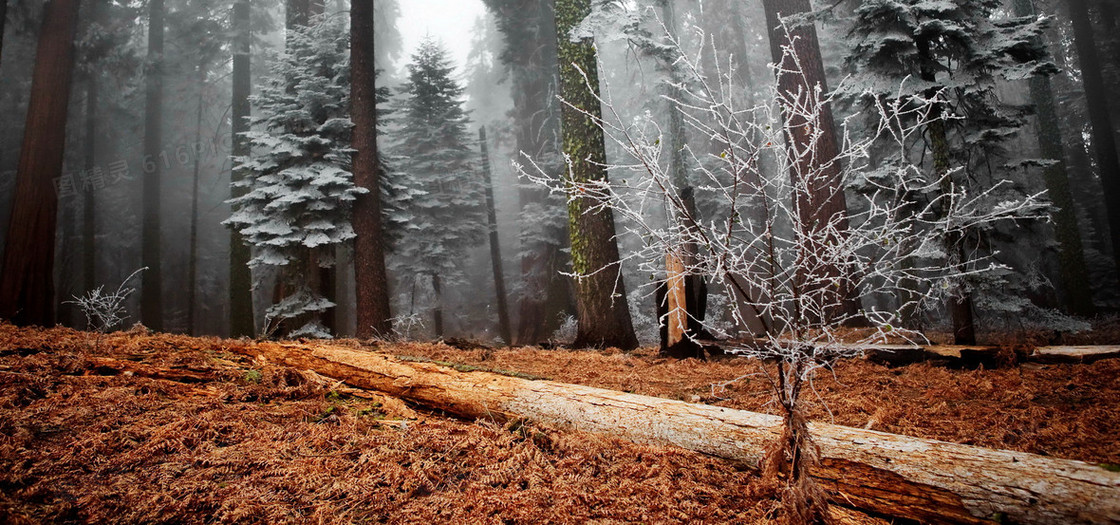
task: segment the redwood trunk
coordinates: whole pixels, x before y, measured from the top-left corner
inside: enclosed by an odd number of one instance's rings
[[[1047,167],[1043,173],[1048,196],[1055,207],[1052,217],[1056,239],[1059,244],[1059,268],[1062,295],[1067,308],[1071,313],[1082,316],[1092,316],[1095,312],[1081,238],[1073,202],[1054,95],[1049,78],[1042,76],[1033,76],[1030,81],[1031,98],[1036,111],[1040,152],[1044,158],[1056,161],[1054,165]],[[1037,16],[1032,0],[1014,0],[1015,16]]]
[[[638,346],[629,311],[625,287],[622,280],[613,213],[610,207],[593,211],[594,201],[584,196],[569,200],[569,230],[571,242],[572,266],[575,277],[578,323],[575,347],[616,347],[627,350]],[[569,162],[570,186],[574,192],[583,183],[605,181],[607,177],[604,131],[585,113],[600,115],[598,68],[595,48],[591,38],[573,42],[568,35],[591,11],[591,0],[557,0],[556,11],[560,81],[560,93],[567,103],[562,110],[562,128],[563,148]]]
[[[359,338],[390,335],[391,330],[388,281],[386,267],[381,211],[379,160],[376,137],[377,120],[374,60],[373,9],[372,0],[353,0],[351,8],[351,113],[354,126],[352,142],[354,184],[369,191],[357,197],[353,210],[355,279],[356,283],[356,332]]]
[[[232,25],[235,33],[233,45],[232,98],[231,125],[233,159],[250,155],[249,141],[241,135],[249,130],[250,104],[248,99],[251,89],[250,55],[251,51],[250,5],[248,0],[238,0],[233,4]],[[252,336],[256,333],[251,290],[250,251],[239,231],[235,227],[231,230],[230,249],[229,301],[230,311],[230,333],[232,337]],[[237,161],[233,160],[231,172],[231,185],[245,179],[244,171],[236,168]],[[231,186],[231,197],[235,198],[244,195],[245,189]]]
[[[188,334],[197,335],[197,294],[199,204],[201,154],[196,151],[193,168],[192,181],[190,230],[189,239],[188,274],[188,308],[187,312]],[[204,65],[201,61],[198,67],[198,77],[197,81],[198,95],[196,111],[196,122],[195,145],[201,144],[201,131],[203,111],[203,90],[205,86],[205,72]]]
[[[1109,228],[1114,260],[1120,268],[1120,164],[1108,102],[1108,96],[1101,69],[1101,63],[1086,0],[1068,0],[1068,9],[1073,23],[1074,41],[1079,59],[1082,80],[1088,106],[1092,135],[1092,141],[1096,154],[1098,169],[1108,213]]]
[[[80,0],[52,0],[46,5],[37,51],[23,141],[17,173],[13,207],[10,218],[0,278],[0,316],[21,325],[52,326],[55,320],[54,303],[53,266],[58,199],[55,182],[65,182],[60,178],[63,164],[66,125],[74,52],[74,40]]]
[[[96,288],[96,195],[92,188],[83,193],[83,229],[82,233],[83,271],[83,285],[86,291]],[[96,168],[97,136],[98,75],[91,72],[87,80],[87,84],[85,140],[85,168],[89,174]]]
[[[164,49],[164,0],[150,0],[147,59],[143,186],[142,195],[142,262],[147,269],[142,275],[141,320],[149,328],[155,331],[162,331],[161,215],[160,211],[162,166],[169,159],[162,150],[163,53]]]
[[[835,504],[863,509],[882,515],[927,523],[987,524],[1001,522],[1028,524],[1073,523],[1113,523],[1120,514],[1120,474],[1097,465],[1009,451],[995,450],[826,424],[809,424],[809,430],[820,449],[821,462],[812,472]],[[463,372],[431,363],[402,362],[390,357],[351,348],[322,345],[282,346],[268,343],[249,346],[232,346],[232,350],[296,368],[311,370],[359,388],[381,391],[451,415],[499,422],[526,419],[624,438],[638,443],[685,448],[757,468],[767,448],[778,440],[782,418],[776,416],[548,381],[535,381],[480,371]]]
[[[796,207],[803,234],[812,238],[802,257],[808,260],[801,266],[813,268],[823,265],[815,260],[828,249],[827,244],[843,242],[838,238],[821,238],[820,231],[831,223],[842,237],[848,229],[847,211],[841,176],[841,166],[838,159],[839,147],[831,106],[826,104],[820,111],[818,122],[810,122],[799,116],[787,115],[786,141],[796,158],[791,160],[791,177],[794,187],[808,190],[798,192]],[[791,46],[801,68],[801,74],[778,74],[778,90],[786,96],[804,92],[797,105],[804,105],[814,90],[828,91],[822,58],[815,25],[790,26],[788,35],[780,24],[783,18],[812,11],[810,0],[763,0],[773,62],[785,70],[797,70],[791,58],[785,56],[784,48]],[[822,285],[816,289],[803,289],[800,293],[819,296],[815,303],[837,306],[826,310],[825,315],[832,318],[846,317],[853,322],[861,307],[852,283],[843,278],[842,268],[825,267],[825,275],[813,275],[813,280],[836,282],[838,286]],[[814,146],[811,142],[814,125],[821,127],[821,135]],[[798,279],[805,283],[809,276]],[[811,175],[809,181],[801,179]]]

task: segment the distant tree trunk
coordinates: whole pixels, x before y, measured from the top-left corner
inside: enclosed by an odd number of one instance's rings
[[[934,177],[940,181],[940,189],[943,196],[952,192],[952,184],[949,175],[951,164],[951,156],[945,120],[941,119],[941,112],[937,111],[932,117],[936,119],[926,127],[929,134],[934,165]],[[948,307],[951,318],[954,340],[954,344],[969,345],[976,343],[974,320],[971,294],[959,283],[949,299]],[[951,235],[945,239],[946,251],[952,262],[959,262],[960,255],[964,250],[960,235]],[[947,213],[948,209],[943,209],[942,213]]]
[[[0,0],[0,58],[2,58],[3,40],[4,33],[6,25],[6,20],[7,4],[8,0]],[[2,64],[1,60],[0,64]]]
[[[1044,178],[1050,199],[1056,207],[1052,215],[1055,233],[1059,246],[1059,263],[1063,296],[1066,307],[1073,315],[1090,316],[1095,313],[1081,238],[1071,194],[1061,131],[1056,110],[1056,104],[1050,80],[1043,76],[1033,76],[1030,81],[1031,98],[1036,110],[1040,151],[1044,158],[1057,162],[1044,171]],[[1015,0],[1014,7],[1016,16],[1026,17],[1037,15],[1032,0]]]
[[[287,0],[285,13],[286,17],[286,29],[289,31],[298,26],[306,26],[309,20],[311,5],[311,0]]]
[[[1089,14],[1086,0],[1069,0],[1067,3],[1074,31],[1074,41],[1079,59],[1082,80],[1088,106],[1092,133],[1092,141],[1096,154],[1100,178],[1107,208],[1114,259],[1120,269],[1120,159],[1118,155],[1113,126],[1107,101],[1108,95],[1104,83],[1098,51]]]
[[[483,0],[497,16],[499,28],[505,37],[506,50],[503,58],[511,68],[511,92],[514,108],[514,130],[517,151],[530,155],[549,170],[560,171],[559,152],[559,110],[555,95],[558,82],[556,20],[552,0]],[[562,251],[568,241],[565,232],[542,220],[541,213],[548,215],[553,209],[545,191],[523,184],[518,190],[521,211],[520,268],[522,287],[518,300],[515,344],[530,345],[544,341],[558,328],[563,317],[573,311],[571,282],[561,276],[569,257]]]
[[[610,208],[591,212],[592,200],[580,197],[569,201],[569,225],[573,271],[576,275],[576,290],[578,321],[576,347],[616,347],[626,350],[638,347],[630,316],[624,283],[622,279],[613,213]],[[573,107],[563,106],[561,127],[564,151],[570,158],[569,176],[572,192],[582,183],[607,180],[604,133],[591,118],[580,111],[600,116],[598,68],[595,48],[592,39],[586,38],[574,43],[569,37],[570,32],[591,12],[591,0],[556,0],[556,18],[560,80],[560,96]]]
[[[437,339],[443,339],[445,334],[443,319],[443,305],[441,283],[440,278],[438,274],[432,274],[432,283],[434,295],[433,308],[433,321],[434,331]]]
[[[791,159],[791,176],[794,186],[808,189],[798,197],[797,207],[802,227],[811,230],[803,233],[818,238],[817,230],[831,223],[841,235],[845,235],[849,225],[839,161],[833,162],[839,154],[839,145],[831,108],[827,104],[821,111],[819,124],[823,129],[812,154],[798,155],[798,159]],[[773,62],[788,70],[795,69],[785,56],[784,48],[792,45],[803,74],[778,74],[778,90],[783,93],[805,93],[807,98],[818,86],[823,93],[828,91],[824,68],[816,30],[812,24],[790,27],[788,36],[780,23],[783,18],[813,10],[809,0],[763,0]],[[815,290],[804,290],[803,293],[821,294],[824,304],[841,304],[835,313],[824,312],[826,316],[857,316],[861,308],[855,287],[845,280],[834,287],[823,285]],[[796,153],[806,152],[813,146],[810,142],[812,134],[806,128],[813,124],[795,116],[788,116],[786,139],[791,149]],[[809,246],[805,255],[811,259],[824,251],[827,246]],[[843,274],[839,268],[832,268],[824,271],[837,277]],[[810,163],[823,161],[830,164],[823,170]],[[803,181],[799,179],[818,170],[813,180]],[[824,243],[841,242],[841,239],[829,239]]]
[[[352,139],[354,184],[369,191],[357,197],[353,210],[354,250],[356,293],[357,337],[362,338],[389,335],[392,329],[381,212],[380,175],[376,131],[377,127],[372,0],[353,0],[351,10],[351,113],[354,126]]]
[[[201,155],[196,153],[193,167],[191,205],[191,217],[189,241],[188,280],[188,310],[187,314],[188,332],[192,335],[197,335],[198,327],[196,308],[197,299],[198,243],[199,209],[200,169]],[[200,62],[198,66],[198,95],[196,113],[196,122],[195,145],[201,144],[201,131],[203,111],[203,92],[206,74],[204,64]]]
[[[499,318],[499,333],[505,343],[513,344],[506,294],[506,289],[503,271],[501,251],[499,238],[493,189],[493,182],[485,126],[479,128],[479,133],[483,171],[489,231],[489,240],[496,299]]]
[[[92,189],[83,193],[82,247],[83,259],[83,286],[85,291],[93,290],[97,285],[96,280],[96,194]],[[98,75],[91,72],[87,80],[86,113],[84,155],[86,173],[92,173],[96,167],[97,137],[97,107],[99,99],[98,82]],[[94,328],[86,326],[86,330]]]
[[[754,105],[754,83],[749,68],[749,56],[747,44],[747,31],[742,22],[741,0],[708,0],[705,5],[702,22],[709,39],[713,39],[718,49],[724,50],[718,67],[726,72],[728,66],[727,55],[734,55],[736,70],[733,78],[738,83],[734,89],[744,91],[748,104]],[[708,74],[708,82],[714,86],[717,79],[714,75]],[[709,49],[705,50],[705,59],[709,59],[710,42],[705,42]],[[665,0],[665,5],[669,6],[675,0]],[[713,66],[706,69],[715,69]],[[718,57],[710,57],[718,60]]]
[[[164,49],[164,0],[150,0],[147,56],[144,155],[144,168],[142,199],[142,263],[147,269],[142,275],[141,321],[149,328],[155,331],[162,331],[161,213],[160,215],[162,165],[168,159],[162,150],[163,55]]]
[[[693,243],[685,243],[680,252],[667,254],[667,262],[679,262],[682,276],[674,275],[667,263],[666,288],[663,306],[660,299],[656,309],[659,323],[666,323],[666,329],[662,340],[661,354],[676,358],[703,357],[702,348],[696,341],[703,331],[702,323],[706,307],[707,289],[703,276],[689,273],[689,268],[694,265],[698,247]],[[701,221],[685,160],[686,138],[686,128],[683,117],[675,102],[667,102],[669,119],[670,169],[671,180],[678,190],[684,209],[679,220],[688,228]],[[663,22],[671,39],[677,39],[677,18],[673,0],[661,0],[661,11]],[[670,63],[666,65],[670,72],[671,82],[667,86],[667,96],[674,101],[682,100],[682,91],[677,85],[684,80],[675,65]],[[745,46],[742,35],[738,35],[736,46],[741,45],[744,55],[739,56],[739,51],[735,52],[739,65],[745,64]],[[709,11],[704,11],[709,24],[715,16]],[[685,332],[677,334],[673,328],[685,327]],[[675,306],[679,306],[685,310],[675,311]],[[730,14],[737,16],[737,8]]]
[[[249,141],[241,135],[249,130],[250,104],[248,99],[251,89],[250,55],[251,51],[250,6],[249,0],[238,0],[233,4],[232,25],[235,32],[233,47],[232,102],[231,120],[232,136],[232,158],[243,157],[250,155]],[[251,288],[252,275],[249,267],[250,251],[239,231],[232,229],[230,244],[230,275],[229,279],[230,337],[252,336],[256,333]],[[239,182],[245,178],[244,170],[237,169],[235,160],[231,172],[231,185]],[[235,198],[244,195],[245,189],[232,186],[230,195]]]
[[[65,134],[74,52],[74,40],[80,0],[51,0],[45,7],[43,24],[39,39],[14,196],[0,276],[0,316],[20,325],[53,326],[55,318],[54,305],[53,266],[58,199],[55,184],[60,179],[64,156]]]

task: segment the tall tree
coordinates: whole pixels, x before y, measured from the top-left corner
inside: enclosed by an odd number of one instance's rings
[[[996,94],[997,83],[1050,74],[1054,70],[1039,39],[1045,26],[1039,20],[1020,18],[1002,22],[992,17],[1002,6],[1002,0],[962,0],[948,5],[915,0],[864,0],[854,12],[854,44],[849,60],[858,67],[864,83],[855,87],[863,96],[908,102],[928,108],[930,120],[926,129],[934,179],[916,181],[915,187],[937,187],[935,195],[910,195],[907,199],[940,199],[944,214],[950,205],[946,196],[963,187],[974,195],[998,189],[990,198],[1015,198],[1027,190],[1011,183],[1010,174],[994,189],[975,176],[980,169],[992,173],[991,165],[1006,154],[1006,143],[1025,123],[1022,109],[1003,103]],[[956,344],[975,344],[973,288],[986,283],[974,280],[958,283],[949,295],[948,306]],[[945,239],[945,264],[957,267],[970,259],[969,253],[989,249],[997,233],[971,229],[964,235],[957,233]],[[995,295],[1017,283],[989,282],[984,295]],[[1023,301],[1021,296],[1006,301]]]
[[[88,188],[83,193],[82,247],[83,259],[83,285],[87,291],[96,288],[96,195],[93,188]],[[86,173],[92,173],[97,167],[97,140],[98,126],[97,113],[99,77],[95,72],[88,72],[85,112],[85,145],[84,158]]]
[[[827,245],[842,242],[848,228],[847,208],[841,177],[841,165],[837,160],[839,146],[831,106],[826,104],[822,108],[817,122],[810,122],[798,115],[785,115],[790,121],[786,129],[795,131],[785,137],[796,159],[790,159],[790,172],[794,187],[808,190],[798,192],[796,204],[803,234],[811,239],[806,255],[810,259],[805,265],[814,265],[812,259],[827,250]],[[828,92],[824,66],[815,25],[808,22],[789,21],[789,17],[806,14],[813,10],[809,0],[763,0],[772,59],[777,66],[778,90],[798,106],[807,105],[815,91]],[[823,282],[815,288],[804,292],[829,297],[822,304],[841,305],[833,315],[854,317],[859,313],[861,306],[850,283],[838,282],[833,285]],[[831,274],[842,275],[841,269],[832,269]],[[835,235],[821,235],[830,229]],[[820,126],[819,134],[811,127]],[[813,177],[802,182],[802,177]]]
[[[576,292],[578,321],[577,336],[573,344],[577,347],[617,347],[625,350],[637,347],[638,342],[633,328],[623,281],[618,247],[616,242],[613,212],[610,208],[595,209],[592,199],[572,195],[568,203],[572,261]],[[568,183],[573,193],[578,192],[583,184],[604,182],[607,177],[604,133],[591,115],[601,115],[597,58],[593,38],[573,38],[572,30],[591,13],[591,0],[557,0],[555,9],[558,44],[560,95],[566,102],[562,112],[562,129],[563,149],[568,161]]]
[[[65,133],[74,58],[74,40],[80,0],[52,0],[45,6],[43,26],[39,38],[23,141],[18,167],[15,192],[0,275],[0,316],[19,324],[54,325],[53,265],[58,199],[55,182],[62,182],[61,173],[64,155]]]
[[[145,74],[146,88],[144,147],[144,169],[142,199],[142,263],[147,269],[142,275],[141,319],[151,330],[162,331],[161,212],[161,184],[162,166],[167,160],[167,155],[162,151],[164,43],[164,0],[149,0],[148,54]]]
[[[324,295],[320,269],[334,265],[334,250],[354,238],[349,209],[356,195],[364,191],[353,185],[350,170],[349,88],[342,79],[349,78],[349,28],[337,17],[313,17],[309,25],[297,25],[288,33],[286,50],[261,83],[259,94],[251,99],[261,110],[253,122],[253,130],[246,134],[256,155],[236,159],[246,171],[246,179],[238,184],[248,190],[244,196],[231,200],[235,211],[227,222],[236,226],[255,249],[251,267],[272,266],[278,270],[282,293],[266,315],[273,327],[293,321],[290,337],[331,337],[321,315],[336,305]]]
[[[374,58],[375,54],[373,26],[373,0],[353,0],[351,8],[351,119],[354,125],[351,146],[354,151],[352,163],[353,179],[355,185],[367,191],[356,198],[353,211],[355,281],[356,285],[357,335],[361,338],[389,335],[392,329],[382,221],[380,167],[377,140],[377,118]]]
[[[1074,31],[1074,43],[1077,50],[1082,80],[1089,111],[1093,147],[1095,151],[1099,173],[1107,208],[1114,258],[1120,268],[1120,162],[1115,139],[1115,130],[1108,103],[1108,91],[1105,86],[1098,46],[1093,31],[1087,0],[1068,0],[1067,4]]]
[[[555,98],[558,82],[556,20],[552,0],[484,0],[495,14],[499,30],[504,35],[506,48],[501,58],[510,70],[516,150],[532,156],[537,163],[556,173],[563,169],[560,157],[560,108]],[[521,234],[521,291],[519,299],[516,344],[536,344],[548,338],[558,326],[561,318],[572,310],[571,286],[561,275],[569,259],[563,250],[567,242],[563,206],[540,188],[530,185],[519,187]]]
[[[250,65],[251,49],[250,0],[236,0],[233,6],[231,25],[234,34],[233,51],[231,132],[232,136],[232,158],[247,157],[250,153],[250,145],[244,134],[249,130],[251,79]],[[250,251],[240,232],[233,227],[230,242],[230,274],[229,279],[230,337],[252,336],[256,333],[251,290]],[[231,199],[245,195],[237,183],[245,178],[245,170],[238,169],[235,162],[231,172]]]
[[[7,6],[7,0],[0,0],[0,59],[2,58],[3,40],[6,24],[7,18],[6,20]],[[2,63],[2,60],[0,60],[0,63]]]
[[[442,293],[444,286],[462,283],[467,249],[483,240],[485,215],[483,186],[477,172],[477,163],[468,129],[469,120],[464,106],[463,89],[455,79],[455,72],[445,49],[432,39],[426,39],[420,45],[408,67],[408,79],[401,89],[400,127],[396,133],[395,154],[400,156],[397,173],[399,184],[409,188],[411,195],[408,210],[410,215],[409,234],[394,246],[395,257],[414,278],[430,277],[436,298],[433,307],[436,336],[443,336]]]
[[[1030,91],[1037,118],[1039,144],[1042,156],[1055,162],[1044,170],[1044,178],[1049,197],[1055,206],[1052,216],[1056,238],[1059,244],[1059,268],[1063,294],[1067,309],[1074,314],[1088,316],[1094,313],[1094,308],[1082,243],[1073,201],[1055,99],[1049,77],[1038,75],[1030,78]],[[1021,17],[1036,17],[1033,0],[1014,0],[1015,15]],[[1042,47],[1043,43],[1039,40],[1034,46]]]
[[[499,334],[507,344],[512,344],[511,328],[507,303],[505,280],[503,274],[501,250],[499,239],[491,170],[486,131],[485,127],[479,127],[479,137],[481,152],[482,171],[484,179],[483,183],[485,188],[490,250],[499,320]]]

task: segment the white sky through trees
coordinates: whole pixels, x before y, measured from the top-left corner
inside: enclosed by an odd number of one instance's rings
[[[441,41],[453,59],[457,74],[461,74],[468,55],[475,21],[486,13],[486,9],[481,0],[402,0],[399,2],[401,15],[398,25],[403,41],[403,52],[396,65],[398,71],[402,71],[425,36],[429,34]]]

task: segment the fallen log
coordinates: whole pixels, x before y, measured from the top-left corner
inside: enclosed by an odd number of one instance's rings
[[[1025,453],[995,450],[813,422],[810,426],[823,460],[814,473],[837,504],[928,523],[1120,523],[1120,474],[1085,462],[1049,458]],[[522,418],[610,435],[640,443],[680,447],[758,467],[764,449],[776,440],[780,419],[776,416],[548,381],[535,381],[485,372],[463,372],[431,363],[409,362],[362,350],[326,345],[285,345],[266,343],[230,348],[238,352],[345,381],[353,387],[376,390],[461,417],[508,421]]]

